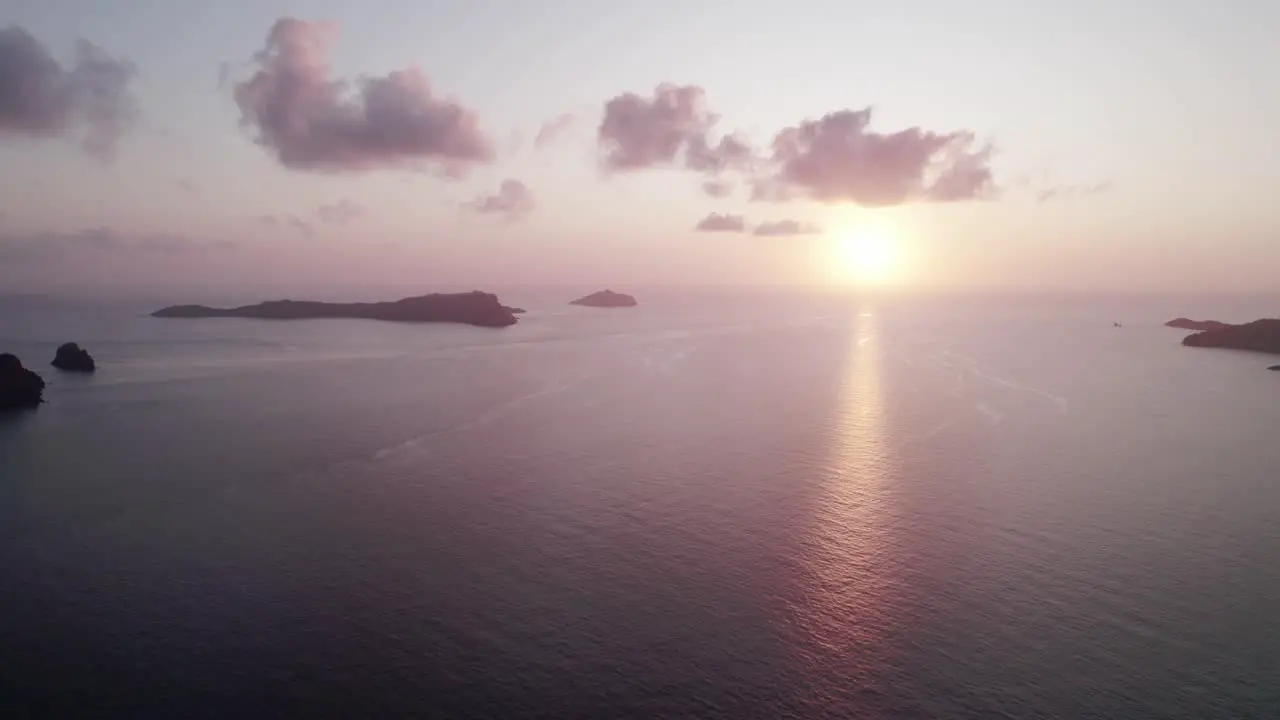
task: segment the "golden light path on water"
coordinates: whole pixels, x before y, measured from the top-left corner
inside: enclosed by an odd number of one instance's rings
[[[897,513],[892,502],[893,469],[886,432],[881,365],[883,356],[875,313],[864,313],[857,320],[841,393],[826,473],[818,481],[811,531],[800,560],[802,576],[801,605],[795,608],[797,620],[807,635],[817,657],[807,658],[810,663],[821,666],[821,674],[830,677],[832,670],[844,676],[850,686],[818,689],[823,694],[854,692],[878,666],[886,652],[885,634],[894,627],[896,612],[893,601],[900,582],[896,569],[893,526]]]

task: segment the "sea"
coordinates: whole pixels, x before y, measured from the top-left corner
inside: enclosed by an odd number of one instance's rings
[[[350,320],[158,319],[148,312],[192,297],[120,298],[8,296],[0,300],[0,351],[14,352],[49,383],[40,409],[0,416],[0,716],[7,718],[873,718],[1280,718],[1280,374],[1265,371],[1276,357],[1180,346],[1184,332],[1162,326],[1177,315],[1237,322],[1280,315],[1280,298],[1001,294],[969,296],[653,290],[628,310],[567,306],[577,291],[539,289],[500,294],[529,311],[510,329]],[[93,376],[63,374],[48,366],[58,344],[82,344],[99,363]]]

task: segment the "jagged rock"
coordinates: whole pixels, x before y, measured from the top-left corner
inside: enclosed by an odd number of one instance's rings
[[[15,355],[3,352],[0,356],[0,411],[7,410],[35,408],[44,401],[42,395],[46,383],[38,374],[25,368]]]
[[[51,364],[56,368],[67,371],[91,373],[95,371],[96,367],[95,361],[89,353],[75,343],[68,342],[64,344],[57,349],[55,357]]]

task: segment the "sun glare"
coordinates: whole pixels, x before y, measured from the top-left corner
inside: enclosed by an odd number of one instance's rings
[[[898,272],[899,254],[893,237],[888,231],[878,228],[866,228],[847,232],[835,238],[834,258],[835,270],[847,282],[855,282],[861,284],[878,284],[891,282]]]

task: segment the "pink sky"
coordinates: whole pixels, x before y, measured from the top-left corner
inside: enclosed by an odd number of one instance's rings
[[[22,289],[79,285],[396,285],[500,287],[506,285],[849,285],[868,279],[840,268],[861,256],[847,247],[870,238],[892,246],[894,265],[880,281],[905,287],[1188,291],[1272,290],[1280,256],[1280,211],[1271,199],[1280,182],[1280,98],[1264,91],[1280,53],[1262,29],[1280,23],[1280,10],[1253,2],[1222,13],[1196,3],[969,3],[963,13],[941,0],[838,9],[816,2],[745,14],[726,4],[552,2],[538,8],[490,0],[464,6],[416,2],[378,16],[356,2],[229,3],[218,12],[155,6],[126,21],[85,0],[19,0],[0,12],[0,281]]]

